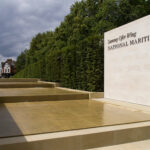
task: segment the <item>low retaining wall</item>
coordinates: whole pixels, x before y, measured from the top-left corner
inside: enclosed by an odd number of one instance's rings
[[[40,80],[41,79],[33,78],[0,78],[0,82],[36,82]]]

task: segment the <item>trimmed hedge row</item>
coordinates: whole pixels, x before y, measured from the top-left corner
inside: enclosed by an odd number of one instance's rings
[[[39,33],[31,40],[29,49],[20,54],[17,59],[16,66],[16,70],[17,74],[13,77],[20,78],[24,77],[27,78],[40,78],[44,80],[56,82],[60,82],[63,86],[71,88],[86,90],[91,91],[103,91],[104,83],[104,41],[104,36],[103,38],[105,32],[129,22],[144,16],[150,14],[150,0],[118,0],[82,0],[76,2],[71,6],[70,13],[65,17],[63,22],[53,31],[49,31],[44,33]]]
[[[103,91],[103,43],[100,47],[98,40],[99,42],[99,37],[97,36],[95,37],[90,37],[81,43],[76,47],[72,46],[64,48],[62,49],[64,50],[57,51],[59,50],[55,51],[52,52],[43,59],[33,64],[29,65],[24,69],[18,73],[13,77],[17,78],[21,77],[28,78],[40,78],[44,80],[56,82],[61,82],[62,86],[72,88],[85,90],[92,91]],[[88,44],[88,48],[86,48],[86,51],[78,48],[83,47],[87,47],[86,44]],[[92,46],[95,45],[95,48]],[[89,42],[90,39],[90,44]]]

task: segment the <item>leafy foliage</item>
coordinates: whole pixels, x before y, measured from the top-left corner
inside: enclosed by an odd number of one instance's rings
[[[54,32],[50,31],[45,33],[40,33],[35,36],[32,40],[30,44],[30,48],[23,53],[21,53],[18,57],[16,65],[16,71],[18,72],[14,77],[21,77],[40,78],[44,80],[59,82],[64,86],[67,87],[86,90],[93,91],[103,91],[104,65],[104,32],[144,16],[150,14],[150,0],[83,0],[80,2],[75,2],[75,4],[71,6],[70,13],[65,18],[63,22],[56,28]]]

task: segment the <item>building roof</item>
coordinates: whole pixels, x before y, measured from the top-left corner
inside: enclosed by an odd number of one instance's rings
[[[4,67],[7,62],[10,66],[15,66],[15,61],[11,59],[7,59],[5,62],[1,62],[2,69]]]

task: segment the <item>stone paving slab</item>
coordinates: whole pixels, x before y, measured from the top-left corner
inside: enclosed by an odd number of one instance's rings
[[[43,133],[48,133],[61,131],[74,130],[98,127],[115,125],[132,123],[146,121],[150,120],[150,115],[139,112],[132,111],[109,104],[106,104],[92,100],[78,100],[74,101],[70,100],[68,101],[56,101],[34,102],[8,103],[0,104],[0,138],[15,136],[27,135],[31,135]]]

